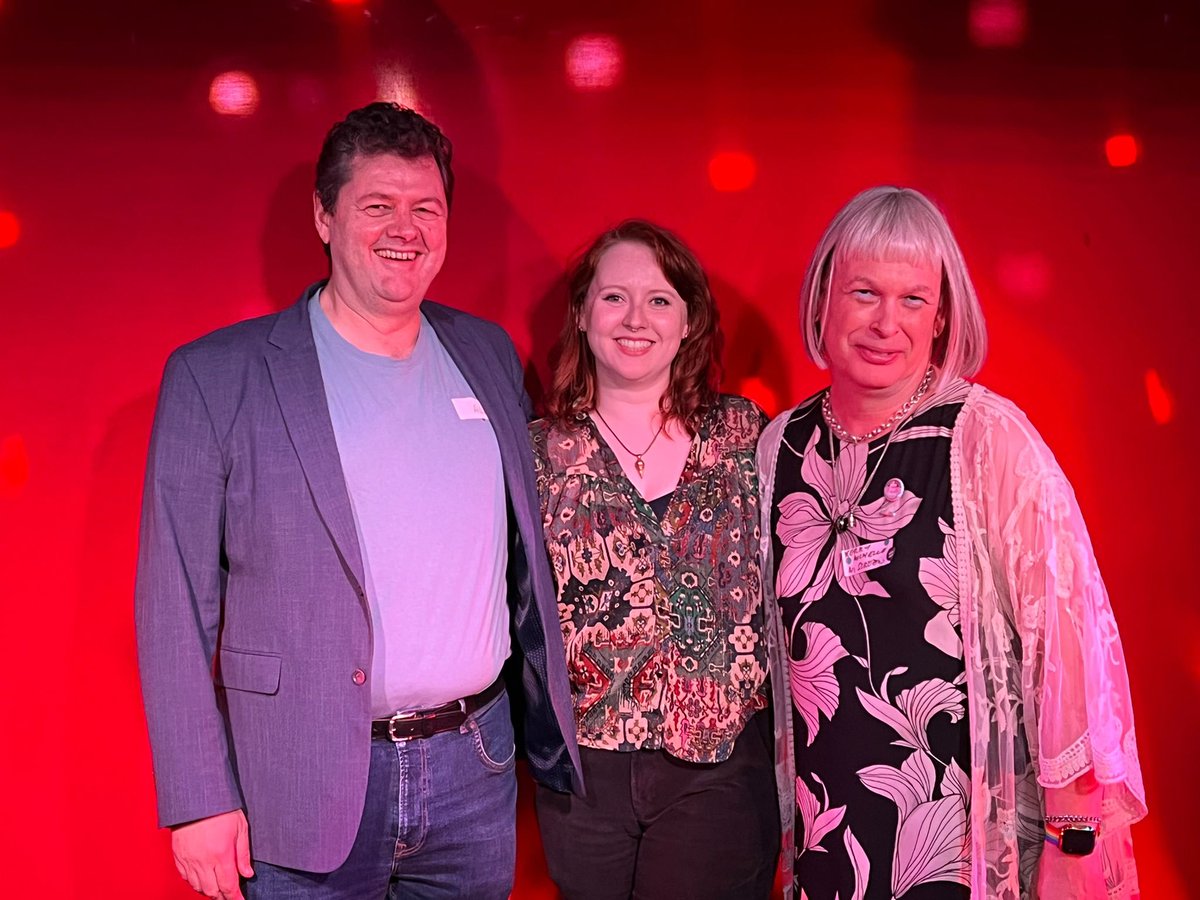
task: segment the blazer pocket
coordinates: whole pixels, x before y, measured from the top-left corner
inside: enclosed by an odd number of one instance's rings
[[[274,654],[252,652],[223,647],[220,651],[215,681],[219,685],[229,689],[241,690],[270,695],[276,694],[279,688],[281,667],[281,657]]]

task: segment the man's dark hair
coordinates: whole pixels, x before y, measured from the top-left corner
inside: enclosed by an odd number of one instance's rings
[[[452,144],[437,126],[413,110],[392,102],[374,102],[347,114],[345,119],[332,127],[325,140],[317,163],[315,189],[326,212],[333,213],[341,189],[350,178],[352,161],[357,157],[391,154],[407,159],[432,158],[438,167],[443,183],[447,204],[451,204],[454,180],[451,164]]]

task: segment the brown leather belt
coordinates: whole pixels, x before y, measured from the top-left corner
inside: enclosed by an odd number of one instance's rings
[[[468,717],[499,696],[504,689],[504,682],[500,676],[493,683],[477,694],[429,709],[399,712],[387,719],[372,720],[371,739],[387,739],[395,742],[423,738],[459,728]]]

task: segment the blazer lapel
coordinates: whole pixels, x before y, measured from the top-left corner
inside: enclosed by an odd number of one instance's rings
[[[287,431],[298,456],[317,510],[361,596],[364,584],[363,564],[355,524],[338,452],[308,313],[308,302],[318,285],[307,290],[297,304],[281,313],[269,338],[266,361]]]
[[[428,302],[422,305],[422,311],[483,408],[491,423],[498,442],[507,481],[512,485],[514,478],[520,480],[523,470],[512,452],[518,440],[527,446],[528,439],[525,421],[513,422],[511,399],[507,404],[497,380],[503,380],[507,389],[505,374],[499,367],[495,352],[481,344],[473,329],[460,327],[453,317],[443,308]],[[519,436],[513,430],[519,426]]]

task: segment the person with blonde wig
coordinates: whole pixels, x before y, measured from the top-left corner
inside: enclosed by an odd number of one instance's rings
[[[538,789],[537,812],[550,873],[567,900],[627,900],[631,898],[768,898],[777,868],[780,825],[772,758],[764,615],[758,554],[760,515],[754,452],[766,416],[750,400],[717,392],[721,335],[715,303],[700,263],[677,236],[650,221],[629,220],[599,235],[573,268],[548,417],[530,425],[545,536],[557,589],[586,796]]]
[[[878,186],[856,196],[836,215],[821,239],[806,272],[801,299],[801,326],[809,358],[830,373],[830,386],[777,418],[763,432],[757,456],[762,496],[762,552],[772,658],[775,701],[779,787],[794,851],[785,856],[788,889],[808,898],[1001,898],[1129,897],[1138,891],[1129,826],[1146,814],[1125,663],[1113,615],[1073,490],[1037,431],[1013,403],[970,381],[983,363],[987,342],[983,314],[960,250],[942,213],[922,193]]]

